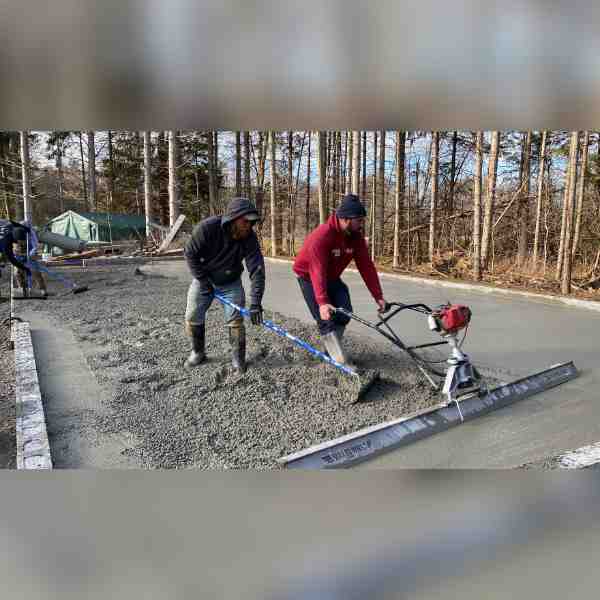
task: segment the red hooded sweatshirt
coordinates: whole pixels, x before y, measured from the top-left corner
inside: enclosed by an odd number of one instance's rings
[[[367,287],[376,301],[382,299],[383,295],[376,269],[370,257],[367,245],[363,236],[354,234],[349,236],[342,231],[337,216],[332,214],[326,223],[319,226],[307,236],[300,251],[293,264],[293,270],[299,277],[311,281],[318,305],[331,304],[327,294],[327,283],[339,278],[350,262],[354,259],[357,267]]]

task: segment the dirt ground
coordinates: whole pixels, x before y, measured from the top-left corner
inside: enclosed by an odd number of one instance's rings
[[[122,451],[135,458],[142,468],[276,468],[276,459],[305,447],[437,404],[441,400],[417,370],[392,347],[385,353],[364,340],[346,335],[349,350],[362,369],[381,368],[382,377],[361,404],[350,403],[348,377],[266,329],[247,324],[249,368],[244,375],[235,375],[230,367],[229,348],[220,305],[214,303],[207,317],[207,350],[210,361],[188,372],[182,367],[190,348],[182,326],[188,283],[156,274],[145,273],[143,266],[118,266],[68,270],[69,275],[81,285],[89,286],[88,293],[64,295],[65,289],[51,282],[49,300],[27,303],[27,310],[38,310],[72,330],[77,340],[85,341],[86,358],[97,381],[112,393],[105,412],[94,417],[95,434],[131,433],[139,443]],[[317,329],[277,313],[265,317],[319,348]],[[82,428],[81,435],[91,435],[87,426]]]
[[[10,333],[8,322],[3,322],[10,316],[10,305],[7,287],[0,287],[0,468],[16,469],[16,455],[15,390],[14,354],[10,347]]]

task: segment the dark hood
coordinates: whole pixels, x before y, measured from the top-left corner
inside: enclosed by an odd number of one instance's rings
[[[259,221],[259,214],[254,204],[248,198],[233,198],[227,206],[226,212],[221,216],[221,224],[224,226],[230,223],[239,217],[252,215],[255,220]]]

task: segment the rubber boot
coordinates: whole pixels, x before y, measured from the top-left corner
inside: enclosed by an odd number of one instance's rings
[[[323,342],[328,354],[333,360],[346,366],[349,368],[354,369],[355,367],[348,359],[343,349],[338,330],[334,330],[322,336]]]
[[[186,331],[191,338],[192,344],[192,350],[185,363],[185,368],[192,368],[198,366],[206,360],[205,347],[205,324],[196,325],[186,322]]]
[[[346,327],[345,325],[336,325],[336,329],[342,350],[343,353],[346,358],[346,362],[344,364],[350,368],[356,370],[357,366],[355,362],[350,354],[343,346],[343,339]]]
[[[231,347],[232,357],[232,365],[235,371],[239,373],[245,373],[246,369],[246,342],[245,327],[243,321],[235,321],[229,328],[229,339]]]

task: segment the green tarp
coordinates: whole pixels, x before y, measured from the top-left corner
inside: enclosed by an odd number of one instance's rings
[[[126,240],[139,239],[145,237],[145,216],[104,213],[95,213],[67,211],[51,220],[46,224],[45,229],[52,232],[74,238],[92,242],[117,242]],[[52,248],[52,255],[62,252],[57,248]]]

